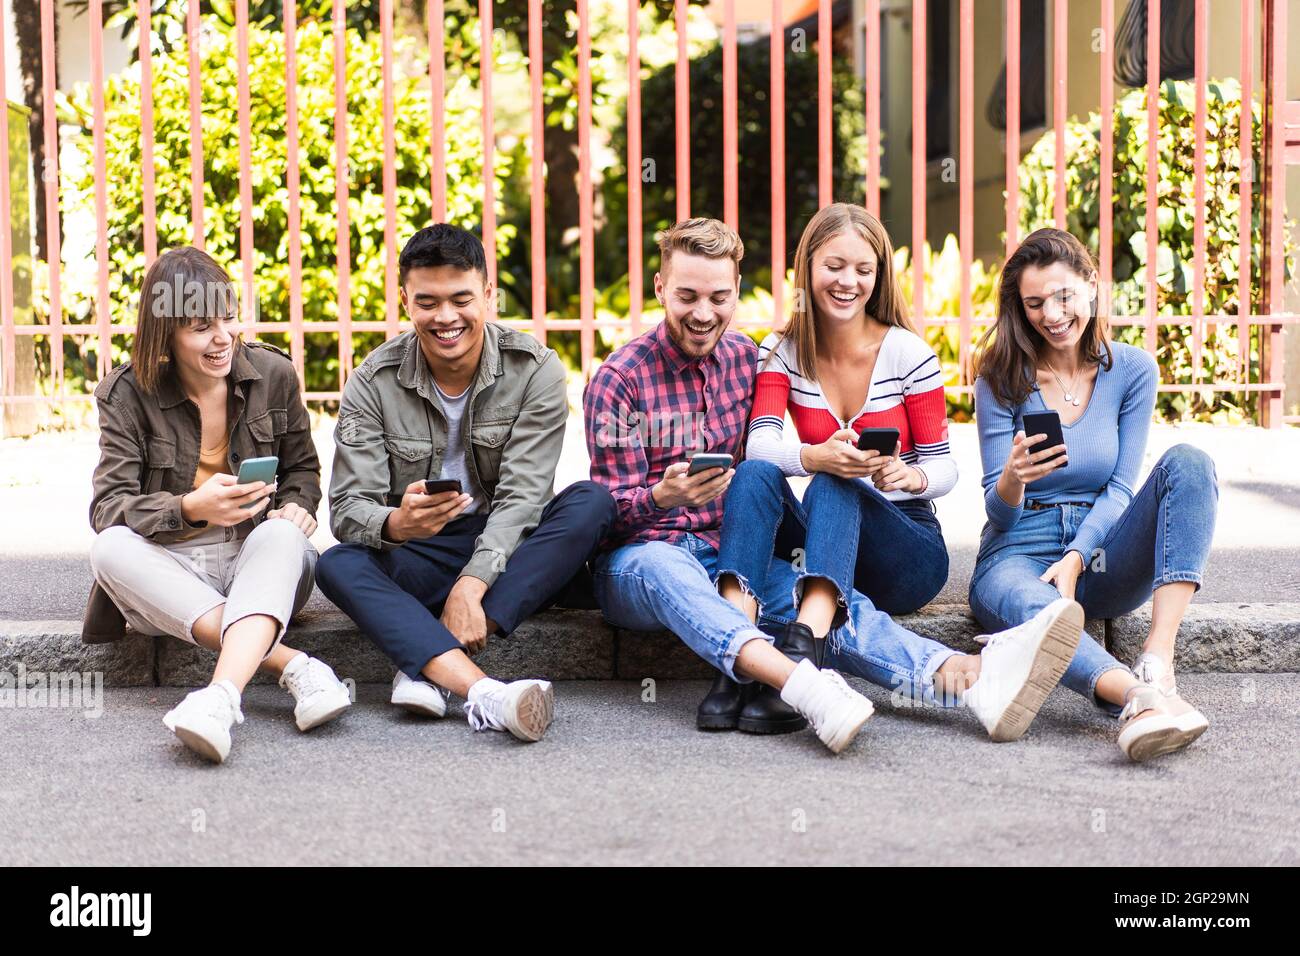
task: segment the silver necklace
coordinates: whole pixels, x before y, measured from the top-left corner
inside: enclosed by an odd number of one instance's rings
[[[1076,407],[1080,406],[1081,402],[1075,393],[1074,387],[1078,380],[1079,372],[1077,371],[1071,382],[1071,386],[1067,388],[1064,382],[1054,368],[1049,363],[1048,367],[1062,389],[1065,401]]]

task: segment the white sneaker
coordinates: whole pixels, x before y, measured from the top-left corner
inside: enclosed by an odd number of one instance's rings
[[[207,759],[220,763],[227,758],[231,745],[231,726],[244,720],[240,707],[240,694],[231,682],[224,680],[188,694],[181,702],[164,716],[163,723],[189,748]]]
[[[781,698],[806,718],[823,743],[834,753],[838,754],[847,747],[875,709],[870,701],[849,686],[838,672],[828,669],[818,670],[811,660],[805,659],[800,661],[782,689]]]
[[[295,700],[295,718],[298,729],[305,732],[336,717],[351,705],[351,696],[346,685],[339,680],[330,666],[301,652],[285,668],[278,685],[290,691]]]
[[[1168,694],[1149,684],[1141,683],[1129,689],[1120,717],[1121,727],[1118,742],[1121,749],[1132,761],[1139,762],[1186,747],[1199,737],[1208,727],[1208,720],[1203,714],[1176,694]],[[1138,714],[1151,710],[1147,716],[1139,718]]]
[[[1136,660],[1132,668],[1137,679],[1144,684],[1151,685],[1167,695],[1177,695],[1176,682],[1172,667],[1156,654],[1143,652]]]
[[[507,731],[520,740],[535,741],[541,738],[553,720],[553,689],[550,682],[533,679],[504,683],[485,677],[471,687],[464,709],[471,727],[476,731],[489,730]]]
[[[401,707],[412,713],[437,718],[444,717],[446,710],[446,700],[438,687],[424,680],[413,680],[399,670],[394,677],[390,702],[394,705]]]
[[[961,694],[961,702],[979,718],[995,742],[1015,741],[1024,734],[1044,701],[1066,671],[1080,640],[1084,624],[1084,611],[1077,602],[1062,597],[1046,607],[1028,622],[990,636],[981,654],[981,672],[975,682]]]

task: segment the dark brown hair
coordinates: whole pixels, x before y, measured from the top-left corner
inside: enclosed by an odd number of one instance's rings
[[[847,203],[834,203],[817,212],[804,229],[795,255],[794,268],[794,301],[790,320],[781,333],[781,337],[793,339],[800,374],[811,381],[817,381],[816,358],[816,326],[811,277],[813,257],[819,248],[839,235],[852,232],[864,239],[877,257],[877,271],[875,285],[865,307],[865,314],[884,324],[915,331],[905,308],[900,286],[894,271],[892,243],[881,221],[861,206]]]
[[[977,347],[974,364],[977,375],[983,378],[999,403],[1005,407],[1016,407],[1027,399],[1035,382],[1042,336],[1032,326],[1025,312],[1019,286],[1022,272],[1029,267],[1042,268],[1061,261],[1084,280],[1096,275],[1096,265],[1090,253],[1078,239],[1068,232],[1052,228],[1042,228],[1031,233],[1008,259],[1003,268],[999,284],[997,320],[981,339]],[[1094,299],[1093,314],[1078,345],[1080,363],[1099,363],[1108,371],[1113,363],[1107,318],[1097,306],[1099,299]]]
[[[172,358],[172,340],[176,329],[186,327],[200,320],[217,320],[238,312],[236,289],[225,270],[208,254],[194,247],[185,246],[171,249],[159,256],[146,272],[140,294],[134,343],[131,352],[134,375],[139,386],[146,394],[155,392]]]

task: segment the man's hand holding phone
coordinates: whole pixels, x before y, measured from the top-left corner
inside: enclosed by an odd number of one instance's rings
[[[664,510],[680,507],[697,508],[709,503],[725,492],[735,473],[734,468],[724,469],[718,467],[708,468],[695,475],[688,475],[690,465],[686,462],[677,462],[667,468],[661,481],[654,485],[651,490],[652,499],[657,507]]]
[[[278,485],[259,481],[239,485],[236,476],[219,473],[213,475],[195,490],[184,495],[181,500],[181,509],[184,519],[191,525],[203,523],[223,527],[230,527],[240,524],[264,510],[270,503]]]
[[[400,507],[389,514],[385,522],[382,533],[385,539],[398,543],[413,539],[429,537],[437,534],[472,503],[473,499],[470,495],[454,491],[448,491],[430,495],[426,494],[425,482],[421,480],[410,483],[405,490]]]

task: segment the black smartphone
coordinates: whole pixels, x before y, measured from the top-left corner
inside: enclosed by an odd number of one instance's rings
[[[1063,430],[1059,415],[1056,411],[1049,410],[1045,412],[1025,413],[1023,417],[1023,425],[1026,436],[1044,434],[1048,437],[1038,445],[1030,446],[1045,449],[1064,444]],[[1045,459],[1043,463],[1053,461],[1061,457],[1064,453]],[[1067,467],[1067,463],[1063,461],[1058,467],[1062,468]]]
[[[690,457],[689,461],[688,476],[692,476],[709,469],[718,468],[725,470],[730,469],[734,460],[732,455],[720,453],[698,453]]]
[[[869,427],[862,430],[859,434],[857,444],[858,449],[864,451],[873,451],[881,455],[892,457],[898,444],[900,433],[898,428],[888,427]]]
[[[457,479],[426,479],[424,483],[426,495],[431,495],[449,492],[455,492],[460,495],[462,488],[461,482]]]

